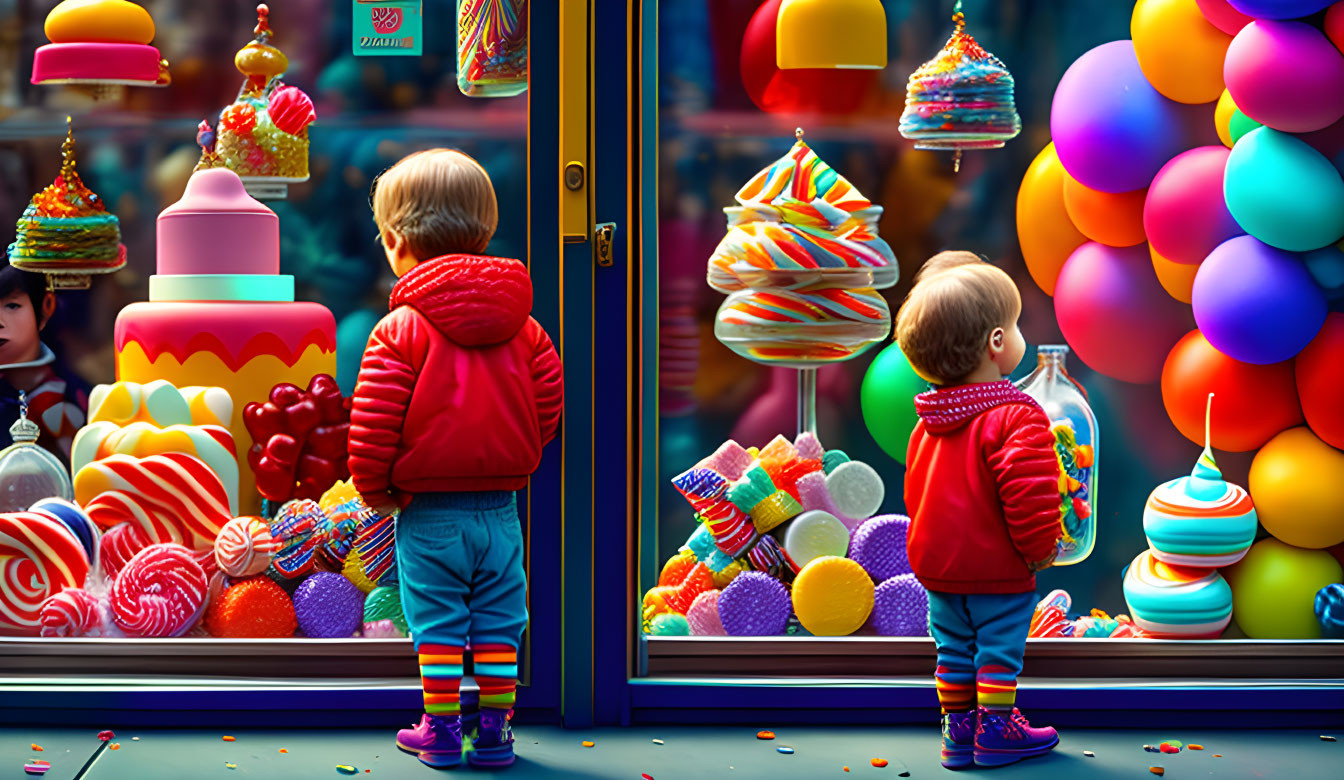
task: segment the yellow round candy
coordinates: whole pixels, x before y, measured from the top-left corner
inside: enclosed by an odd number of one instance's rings
[[[155,36],[155,27],[152,17],[144,8],[126,0],[65,0],[51,10],[45,21],[44,31],[49,40],[54,43],[97,42],[139,44],[149,44]]]
[[[1344,484],[1344,453],[1325,443],[1306,427],[1296,427],[1278,434],[1260,449],[1253,461],[1249,476],[1249,490],[1260,522],[1271,535],[1284,543],[1304,548],[1321,549],[1344,542],[1344,492],[1339,487]]]
[[[824,556],[815,559],[804,567],[795,580],[792,593],[794,610],[804,628],[815,636],[844,636],[858,630],[868,618],[874,606],[874,584],[865,570],[855,561],[834,556]]]

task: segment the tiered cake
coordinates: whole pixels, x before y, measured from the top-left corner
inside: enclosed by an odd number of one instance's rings
[[[265,402],[273,385],[288,382],[304,388],[315,374],[335,375],[335,319],[328,309],[316,303],[294,301],[294,277],[279,275],[279,228],[277,215],[247,194],[238,175],[224,168],[196,171],[180,201],[161,212],[157,226],[157,275],[150,277],[149,302],[132,304],[121,311],[115,325],[116,367],[118,380],[145,383],[162,378],[179,387],[201,386],[225,388],[233,400],[233,415],[229,427],[237,446],[241,513],[256,514],[260,502],[246,457],[252,441],[243,423],[243,410],[250,401]]]

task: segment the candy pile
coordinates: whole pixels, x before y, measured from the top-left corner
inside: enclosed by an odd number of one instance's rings
[[[746,449],[731,440],[672,481],[694,509],[698,525],[685,544],[664,566],[657,585],[646,593],[642,603],[644,632],[653,636],[697,635],[767,636],[785,634],[794,620],[813,635],[849,635],[865,627],[884,636],[927,634],[928,595],[910,573],[905,544],[909,519],[898,515],[874,516],[884,499],[884,482],[870,466],[850,460],[841,450],[826,451],[813,434],[801,434],[795,443],[778,436],[762,449]]]
[[[1031,623],[1028,636],[1035,638],[1070,637],[1075,638],[1120,638],[1139,637],[1147,635],[1127,616],[1122,614],[1112,617],[1103,611],[1094,608],[1089,615],[1070,620],[1067,616],[1071,606],[1071,598],[1066,591],[1057,589],[1053,591],[1037,604]]]
[[[349,477],[347,465],[350,399],[342,397],[339,387],[331,376],[319,374],[311,380],[306,391],[287,383],[275,385],[266,403],[248,403],[244,409],[244,422],[254,442],[248,453],[248,461],[255,475],[258,491],[269,500],[283,502],[295,498],[318,499],[332,484]]]

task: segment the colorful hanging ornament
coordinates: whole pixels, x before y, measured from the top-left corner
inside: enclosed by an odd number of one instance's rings
[[[19,391],[19,417],[9,429],[13,443],[0,452],[0,512],[15,512],[25,510],[41,500],[55,497],[69,501],[75,497],[69,473],[58,458],[37,444],[41,432],[39,426],[27,418],[28,406],[26,393]]]

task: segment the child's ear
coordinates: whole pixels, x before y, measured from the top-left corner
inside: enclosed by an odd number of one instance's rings
[[[47,291],[42,299],[41,310],[38,317],[38,329],[42,330],[46,325],[54,313],[56,305],[55,294],[51,291]]]
[[[1004,350],[1006,343],[1006,334],[1004,328],[1000,327],[993,330],[988,339],[988,345],[991,355],[997,355]]]

